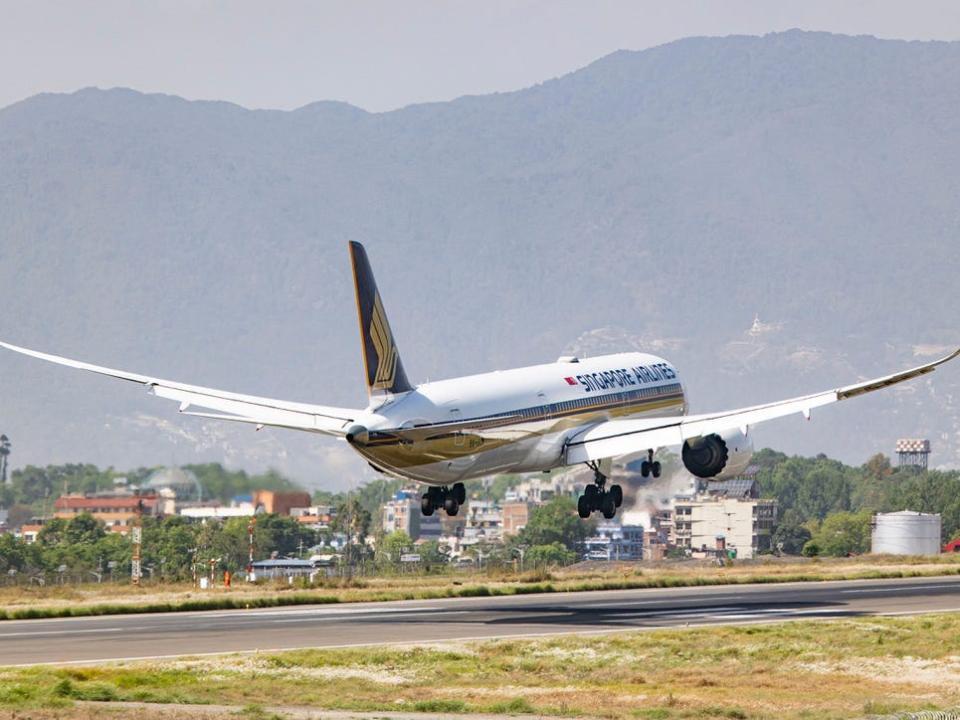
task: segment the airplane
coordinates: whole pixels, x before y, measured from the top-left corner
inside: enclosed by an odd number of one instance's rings
[[[369,403],[361,410],[269,399],[185,384],[81,362],[0,342],[0,346],[32,357],[144,385],[155,396],[180,402],[179,412],[184,415],[298,430],[342,438],[378,472],[426,484],[420,511],[428,516],[440,509],[454,517],[466,500],[465,480],[504,473],[525,473],[583,464],[595,473],[578,500],[578,514],[585,519],[595,512],[612,519],[624,498],[620,485],[606,486],[614,457],[642,453],[641,475],[659,477],[662,469],[654,454],[663,447],[680,447],[683,466],[697,478],[715,480],[736,476],[746,469],[753,453],[751,425],[798,413],[809,419],[813,409],[882,389],[926,374],[960,355],[960,349],[933,362],[893,374],[813,394],[721,412],[688,415],[687,399],[678,369],[666,359],[645,353],[629,352],[587,358],[561,357],[555,362],[413,385],[409,383],[365,249],[357,242],[349,242]]]

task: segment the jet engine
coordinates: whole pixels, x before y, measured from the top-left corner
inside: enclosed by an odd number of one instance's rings
[[[702,479],[721,480],[742,474],[749,464],[753,454],[752,440],[739,430],[732,430],[717,434],[712,434],[687,440],[682,447],[682,460],[685,467],[691,474]]]

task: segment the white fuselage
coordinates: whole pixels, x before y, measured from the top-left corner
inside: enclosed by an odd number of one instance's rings
[[[664,359],[644,353],[623,353],[573,361],[558,362],[422,384],[408,393],[378,398],[358,419],[348,438],[353,447],[381,471],[435,485],[445,485],[470,478],[498,473],[548,470],[564,463],[564,448],[571,435],[598,422],[621,417],[681,415],[688,410],[677,370]]]

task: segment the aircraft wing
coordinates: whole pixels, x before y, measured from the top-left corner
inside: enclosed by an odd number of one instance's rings
[[[144,385],[155,396],[180,402],[181,414],[215,419],[237,421],[263,426],[274,426],[339,436],[343,436],[353,420],[362,411],[349,409],[292,402],[238,394],[215,389],[185,384],[104,367],[23,348],[0,341],[0,346],[19,353],[69,367],[88,371]],[[193,406],[219,412],[217,413],[190,411]]]
[[[615,419],[588,426],[568,438],[564,451],[566,464],[574,464],[654,449],[660,447],[681,445],[689,439],[740,428],[745,434],[748,426],[800,412],[809,418],[812,409],[889,387],[931,372],[938,366],[960,356],[959,350],[928,364],[882,377],[818,393],[771,403],[722,412],[698,415],[643,419]]]

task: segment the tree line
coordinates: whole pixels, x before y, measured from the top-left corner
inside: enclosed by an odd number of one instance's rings
[[[142,486],[157,468],[140,467],[123,473],[112,468],[101,469],[91,464],[74,463],[41,467],[31,465],[12,471],[8,485],[0,487],[0,506],[8,510],[10,526],[17,527],[33,517],[51,515],[55,499],[62,494],[73,493],[87,494],[112,491],[118,478],[126,478],[130,486]],[[204,500],[227,503],[235,496],[248,494],[255,490],[300,490],[295,483],[274,470],[259,474],[249,474],[242,470],[228,470],[218,463],[208,463],[183,466],[196,475]]]
[[[88,579],[111,576],[129,577],[132,554],[131,537],[108,531],[102,523],[86,512],[69,519],[53,518],[44,524],[34,543],[27,543],[9,534],[0,535],[0,572],[9,576],[68,573],[75,577],[81,575]],[[145,576],[173,581],[192,579],[195,565],[202,575],[212,564],[216,570],[240,571],[248,564],[250,518],[231,518],[221,521],[193,522],[179,515],[164,518],[142,517],[142,564]],[[318,543],[318,533],[289,517],[272,514],[257,515],[254,525],[255,558],[261,559],[275,553],[281,556],[291,556]]]
[[[915,467],[893,467],[888,456],[876,454],[861,466],[850,466],[821,454],[814,457],[789,456],[766,448],[756,454],[753,461],[759,467],[756,477],[763,496],[777,500],[779,509],[778,523],[773,536],[774,547],[780,542],[785,553],[840,556],[870,552],[870,525],[873,513],[906,510],[940,514],[942,522],[942,542],[946,542],[960,534],[960,471],[925,470]]]

